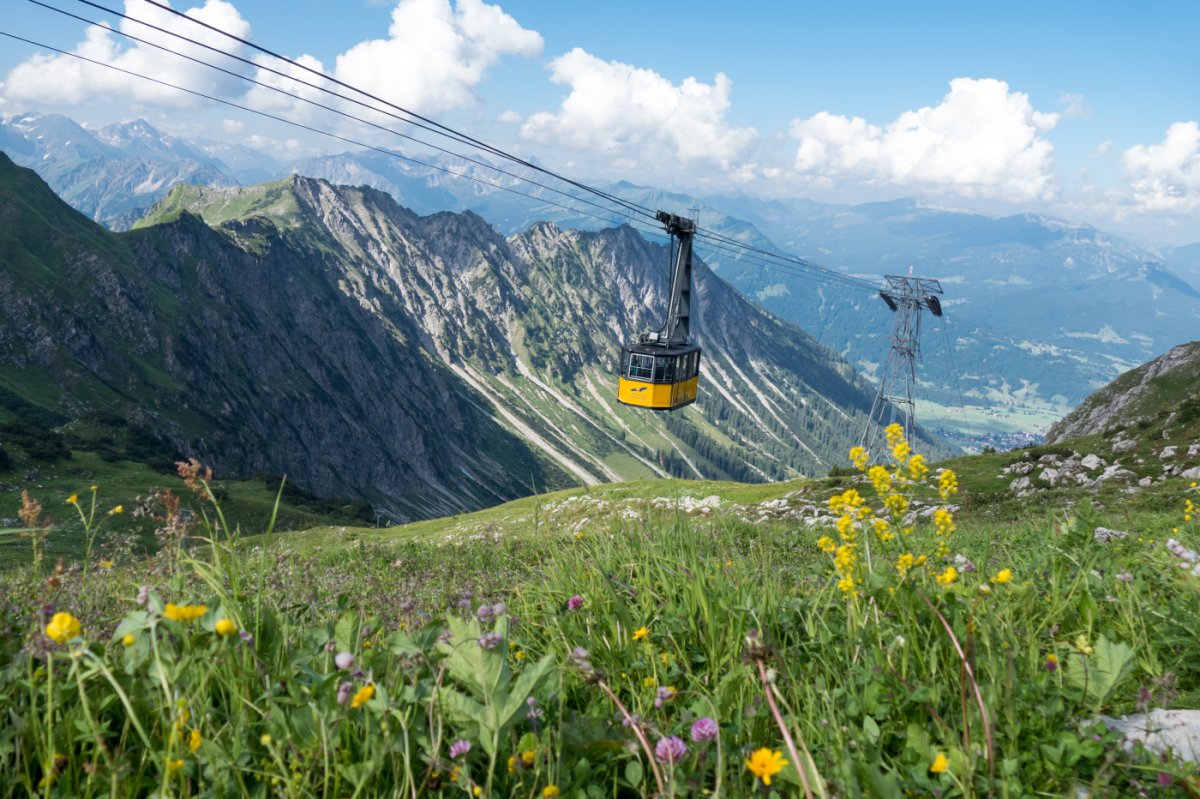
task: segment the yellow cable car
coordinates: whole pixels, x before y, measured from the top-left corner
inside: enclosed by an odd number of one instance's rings
[[[679,245],[672,275],[667,321],[662,329],[640,334],[637,340],[622,346],[617,400],[624,404],[654,410],[674,410],[696,401],[701,350],[689,339],[692,253],[692,241],[695,231],[695,221],[659,210],[657,217]]]

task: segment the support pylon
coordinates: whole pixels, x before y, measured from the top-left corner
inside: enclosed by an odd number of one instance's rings
[[[881,298],[895,314],[889,349],[880,379],[879,388],[860,439],[860,445],[870,451],[883,428],[893,423],[901,423],[907,439],[912,440],[912,433],[915,426],[915,362],[921,358],[920,344],[921,314],[926,308],[939,317],[943,314],[939,297],[943,292],[938,280],[908,276],[885,276],[886,288],[879,292]]]

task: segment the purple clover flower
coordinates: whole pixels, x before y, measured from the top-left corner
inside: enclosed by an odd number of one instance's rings
[[[339,687],[337,693],[337,701],[339,705],[345,705],[354,691],[353,686],[350,682],[344,682]]]
[[[660,763],[671,764],[673,765],[681,760],[686,756],[688,749],[684,741],[680,738],[676,736],[670,736],[659,739],[655,747],[655,757]]]
[[[662,686],[657,689],[654,703],[655,709],[660,709],[664,706],[666,702],[674,698],[676,694],[674,687]]]
[[[691,728],[690,734],[693,741],[698,743],[711,741],[716,738],[719,733],[719,726],[714,720],[708,717],[701,717],[694,722]]]
[[[498,632],[492,632],[481,635],[478,639],[478,643],[481,648],[485,650],[494,650],[498,644],[502,641],[503,635]]]
[[[584,598],[579,594],[571,596],[567,603],[567,610],[573,612],[579,610],[582,606],[584,602]]]
[[[459,739],[452,743],[449,751],[450,757],[455,759],[466,755],[471,750],[471,743],[464,739]]]
[[[349,671],[353,669],[355,664],[355,659],[352,653],[348,652],[340,652],[335,656],[334,661],[338,669],[346,671]]]

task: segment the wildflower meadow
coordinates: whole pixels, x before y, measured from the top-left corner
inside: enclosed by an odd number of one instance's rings
[[[111,555],[98,541],[121,507],[104,503],[103,485],[63,498],[25,496],[20,518],[31,548],[29,566],[3,572],[0,791],[4,796],[313,797],[845,797],[1200,796],[1195,767],[1183,759],[1124,746],[1099,718],[1155,707],[1196,707],[1200,697],[1200,571],[1194,485],[1181,484],[1177,513],[1126,520],[1139,534],[1098,542],[1087,507],[1008,523],[971,519],[956,472],[927,463],[893,426],[884,452],[851,451],[852,476],[823,482],[833,523],[756,525],[732,516],[691,516],[676,508],[638,510],[564,528],[539,517],[524,537],[475,539],[449,546],[415,538],[304,549],[279,532],[231,530],[199,464],[182,465],[193,496],[162,502],[160,546],[155,553]],[[42,502],[77,513],[89,542],[83,562],[51,566],[39,554],[39,542],[52,535]]]

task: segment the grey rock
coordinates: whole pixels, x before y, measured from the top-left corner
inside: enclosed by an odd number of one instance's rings
[[[1046,468],[1038,475],[1038,479],[1052,486],[1056,485],[1059,479],[1060,475],[1058,470],[1051,468]]]
[[[1138,485],[1142,487],[1148,487],[1153,485],[1154,481],[1152,477],[1144,477],[1138,481]]]
[[[1176,454],[1177,446],[1166,446],[1159,452],[1159,458],[1164,460],[1174,458]]]
[[[1097,478],[1097,482],[1106,482],[1110,481],[1123,482],[1131,482],[1137,479],[1136,473],[1122,467],[1118,464],[1113,464],[1106,468]]]
[[[1018,492],[1027,490],[1031,488],[1031,482],[1029,477],[1025,476],[1026,477],[1021,477],[1014,480],[1010,483],[1010,491]]]
[[[1139,741],[1148,750],[1158,755],[1170,753],[1179,759],[1200,764],[1200,710],[1187,709],[1169,710],[1156,708],[1147,713],[1138,713],[1119,718],[1099,717],[1109,728],[1124,734],[1124,746],[1128,751]]]
[[[1107,462],[1102,458],[1094,454],[1087,454],[1081,459],[1080,463],[1081,467],[1089,471],[1097,469],[1107,465]]]
[[[1200,443],[1194,443],[1190,445],[1187,451],[1187,455],[1188,459],[1197,457],[1200,453]]]
[[[1100,543],[1108,543],[1114,540],[1124,539],[1128,537],[1128,533],[1124,531],[1115,530],[1103,527],[1095,527],[1093,534],[1094,540]]]
[[[1122,439],[1113,442],[1112,451],[1115,454],[1124,454],[1135,450],[1137,445],[1135,441]]]
[[[1200,479],[1200,467],[1193,467],[1179,472],[1179,476],[1188,479]]]

